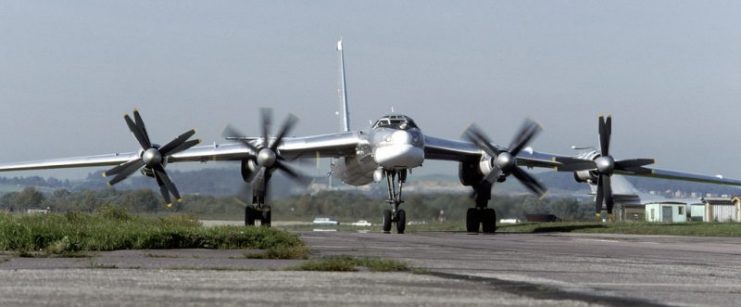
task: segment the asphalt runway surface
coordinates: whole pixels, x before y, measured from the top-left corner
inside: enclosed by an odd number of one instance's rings
[[[736,306],[741,299],[741,239],[660,236],[562,234],[515,234],[417,233],[401,235],[393,234],[334,232],[305,232],[300,235],[312,248],[314,258],[334,255],[373,256],[404,261],[417,268],[424,269],[424,273],[322,272],[285,271],[302,261],[245,259],[245,250],[156,250],[104,252],[81,258],[22,258],[12,254],[0,255],[0,305],[106,305],[111,306],[144,305],[391,305],[505,305],[560,306],[596,305],[615,306],[638,305]]]

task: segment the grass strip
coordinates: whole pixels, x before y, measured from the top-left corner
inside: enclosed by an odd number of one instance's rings
[[[75,213],[60,214],[20,215],[0,213],[0,250],[23,252],[45,252],[51,254],[64,254],[88,251],[105,251],[125,249],[217,248],[222,249],[261,249],[265,250],[304,246],[303,242],[294,234],[275,229],[237,226],[203,227],[196,219],[188,216],[174,216],[161,218],[132,216],[119,212],[113,214],[101,212],[93,214]]]
[[[316,260],[312,260],[291,268],[288,270],[305,271],[323,271],[346,272],[350,272],[363,270],[367,270],[373,272],[408,272],[412,270],[406,263],[394,260],[387,260],[371,257],[332,256]]]

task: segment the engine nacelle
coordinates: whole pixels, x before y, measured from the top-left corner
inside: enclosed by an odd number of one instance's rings
[[[592,183],[596,183],[598,179],[597,175],[594,171],[586,170],[582,170],[584,171],[580,171],[574,172],[574,178],[576,182],[583,183],[587,182]]]
[[[345,157],[346,158],[336,160],[332,167],[332,175],[347,184],[355,186],[360,186],[368,184],[374,181],[374,174],[378,166],[371,155],[361,155],[363,156],[355,155],[357,156]]]
[[[598,176],[596,172],[592,170],[585,170],[581,171],[574,172],[574,178],[577,182],[582,183],[588,182],[591,183],[596,183],[598,180]],[[577,158],[587,160],[595,160],[601,156],[599,152],[595,151],[584,153],[578,155]]]
[[[143,167],[140,169],[140,173],[145,176],[152,178],[154,178],[154,173],[153,169],[145,167]]]
[[[459,179],[462,185],[467,186],[473,186],[479,184],[492,170],[492,160],[490,156],[484,154],[479,161],[467,161],[459,163]]]
[[[252,160],[242,160],[240,169],[241,171],[241,175],[244,181],[249,183],[253,180],[255,175],[256,175],[256,171],[258,168],[257,164]]]

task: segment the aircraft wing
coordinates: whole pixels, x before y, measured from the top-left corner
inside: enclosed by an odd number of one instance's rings
[[[304,157],[314,157],[318,155],[322,157],[339,157],[354,154],[358,146],[368,142],[358,133],[344,132],[340,133],[303,137],[285,138],[277,150],[284,156],[289,159]],[[98,155],[74,157],[0,164],[0,172],[49,169],[112,166],[116,166],[139,157],[139,152],[129,152]],[[257,154],[241,143],[228,143],[226,144],[217,144],[196,146],[184,151],[169,156],[168,162],[197,162],[220,161],[238,161],[250,158]],[[258,144],[260,140],[250,140],[254,144]]]
[[[293,138],[285,138],[282,144],[277,148],[281,155],[289,159],[314,157],[318,156],[323,158],[330,157],[338,158],[356,154],[358,148],[368,144],[367,139],[363,136],[363,132],[359,131],[357,132],[344,132]]]
[[[51,169],[65,168],[84,167],[107,166],[117,165],[136,158],[139,154],[135,152],[133,153],[117,153],[104,155],[88,156],[43,160],[13,163],[8,163],[0,164],[0,171],[17,171],[28,170]]]
[[[720,175],[712,176],[695,174],[669,170],[657,169],[644,167],[634,171],[615,171],[616,174],[620,174],[634,176],[651,177],[664,179],[688,181],[702,183],[706,183],[737,186],[741,186],[741,180],[736,179],[726,178]]]
[[[470,142],[459,140],[454,140],[425,136],[425,159],[456,161],[468,161],[480,159],[484,152],[474,144]],[[528,147],[520,152],[516,157],[518,165],[528,167],[557,168],[564,164],[555,160],[558,158],[567,158],[573,160],[573,158],[569,157],[545,153],[537,152]],[[496,148],[503,148],[499,145],[491,144]]]

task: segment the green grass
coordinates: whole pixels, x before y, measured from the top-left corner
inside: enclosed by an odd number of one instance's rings
[[[704,223],[700,222],[680,223],[671,224],[665,223],[631,222],[606,224],[594,222],[560,222],[558,223],[528,223],[513,225],[503,225],[497,228],[497,232],[513,232],[534,233],[557,232],[598,233],[634,234],[647,235],[670,235],[693,236],[708,236],[741,237],[741,223]]]
[[[61,254],[88,251],[105,251],[125,249],[213,248],[236,249],[246,248],[267,250],[272,248],[304,246],[297,235],[276,229],[235,226],[211,227],[204,227],[192,217],[184,216],[160,217],[162,218],[131,216],[122,212],[108,212],[105,211],[93,214],[74,213],[60,214],[18,215],[0,213],[0,250],[28,253],[38,253]]]
[[[412,270],[407,264],[399,261],[368,257],[361,257],[361,258],[346,256],[334,256],[316,260],[312,260],[291,268],[288,270],[309,271],[332,271],[347,272],[363,270],[368,270],[374,272],[407,272]]]
[[[260,252],[256,253],[248,253],[244,255],[245,258],[250,259],[308,259],[310,253],[310,249],[305,246],[289,246],[281,245],[279,246],[272,247]]]

